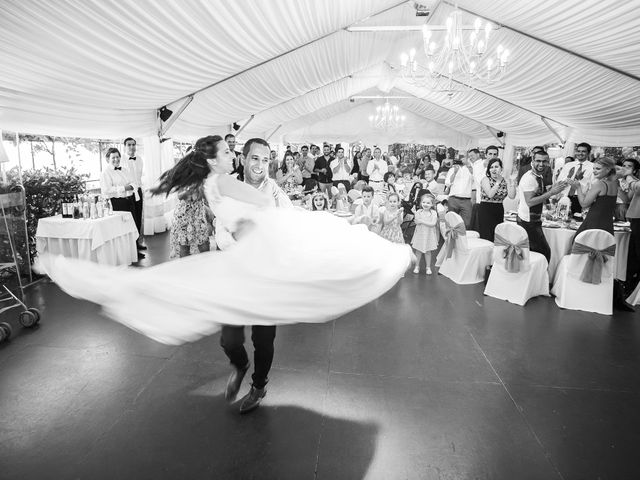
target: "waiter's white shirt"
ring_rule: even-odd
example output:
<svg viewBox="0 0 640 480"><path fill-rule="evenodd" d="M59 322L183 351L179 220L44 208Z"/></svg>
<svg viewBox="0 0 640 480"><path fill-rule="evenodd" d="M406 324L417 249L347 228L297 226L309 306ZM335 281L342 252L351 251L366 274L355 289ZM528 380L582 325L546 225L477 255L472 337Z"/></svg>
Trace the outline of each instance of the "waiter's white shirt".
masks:
<svg viewBox="0 0 640 480"><path fill-rule="evenodd" d="M127 156L123 157L121 161L121 165L123 169L129 171L134 182L134 186L136 190L142 187L142 178L144 162L142 157L136 154L136 160L132 160Z"/></svg>
<svg viewBox="0 0 640 480"><path fill-rule="evenodd" d="M125 198L131 196L135 196L137 201L138 199L137 189L135 187L135 182L130 171L123 169L119 170L115 170L113 166L108 165L106 169L102 172L100 182L102 195L109 197ZM125 188L128 184L134 186L134 190L126 191Z"/></svg>

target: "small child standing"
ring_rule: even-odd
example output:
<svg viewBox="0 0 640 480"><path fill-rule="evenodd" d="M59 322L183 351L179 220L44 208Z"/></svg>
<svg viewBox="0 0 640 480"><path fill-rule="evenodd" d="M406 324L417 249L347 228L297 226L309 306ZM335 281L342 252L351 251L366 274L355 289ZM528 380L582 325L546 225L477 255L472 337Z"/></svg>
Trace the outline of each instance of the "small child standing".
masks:
<svg viewBox="0 0 640 480"><path fill-rule="evenodd" d="M379 220L380 216L378 208L373 202L374 191L373 188L367 185L362 190L362 203L356 206L354 216L351 220L352 224L365 224L369 230L378 233L379 231Z"/></svg>
<svg viewBox="0 0 640 480"><path fill-rule="evenodd" d="M401 225L404 214L403 210L399 208L400 204L400 198L398 194L394 192L388 194L385 208L381 215L381 223L382 227L380 233L383 238L395 243L404 243L404 239L401 228Z"/></svg>
<svg viewBox="0 0 640 480"><path fill-rule="evenodd" d="M426 269L426 275L432 274L431 267L431 252L437 249L438 243L438 230L437 232L438 216L435 207L435 197L429 194L423 194L420 198L420 207L417 211L415 217L416 228L411 243L415 251L417 259L416 266L413 273L419 273L419 266L422 255L425 255Z"/></svg>

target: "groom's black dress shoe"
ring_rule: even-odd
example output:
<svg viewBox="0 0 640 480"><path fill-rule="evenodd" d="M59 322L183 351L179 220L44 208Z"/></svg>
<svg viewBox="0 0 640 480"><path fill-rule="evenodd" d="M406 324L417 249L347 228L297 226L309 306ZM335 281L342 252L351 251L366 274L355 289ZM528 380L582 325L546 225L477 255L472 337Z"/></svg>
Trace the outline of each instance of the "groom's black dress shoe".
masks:
<svg viewBox="0 0 640 480"><path fill-rule="evenodd" d="M249 392L242 400L240 407L240 413L242 414L247 413L252 411L258 407L261 401L266 395L266 388L259 389L252 386Z"/></svg>
<svg viewBox="0 0 640 480"><path fill-rule="evenodd" d="M244 377L250 366L249 362L244 368L238 368L234 366L233 370L228 379L225 392L225 399L229 402L234 401L237 395Z"/></svg>

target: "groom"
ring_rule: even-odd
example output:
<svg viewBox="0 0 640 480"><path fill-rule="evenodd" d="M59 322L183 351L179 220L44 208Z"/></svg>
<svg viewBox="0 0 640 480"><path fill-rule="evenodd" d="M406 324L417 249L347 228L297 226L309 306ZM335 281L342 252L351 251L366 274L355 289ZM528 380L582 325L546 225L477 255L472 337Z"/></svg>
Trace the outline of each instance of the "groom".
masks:
<svg viewBox="0 0 640 480"><path fill-rule="evenodd" d="M256 326L251 326L252 330L251 338L254 346L254 372L252 376L252 385L248 394L241 400L240 413L246 413L256 409L266 394L266 387L274 353L275 326ZM268 194L273 200L273 205L277 207L292 207L292 203L288 197L268 175L270 159L270 146L264 139L252 138L246 142L243 149L244 160L244 182ZM250 366L249 358L244 347L245 335L243 326L223 326L220 343L232 365L233 370L228 379L225 394L226 400L230 402L235 400L244 377Z"/></svg>

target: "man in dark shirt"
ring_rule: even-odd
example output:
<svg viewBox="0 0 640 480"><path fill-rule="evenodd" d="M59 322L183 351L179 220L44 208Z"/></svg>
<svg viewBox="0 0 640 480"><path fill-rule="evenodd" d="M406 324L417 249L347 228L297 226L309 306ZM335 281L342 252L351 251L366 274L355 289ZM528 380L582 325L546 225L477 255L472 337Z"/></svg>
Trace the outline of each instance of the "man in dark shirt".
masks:
<svg viewBox="0 0 640 480"><path fill-rule="evenodd" d="M332 172L330 168L330 164L333 159L330 153L332 148L326 144L323 147L323 155L318 157L315 162L314 168L314 172L317 176L320 190L322 192L330 198L331 196L332 176Z"/></svg>

